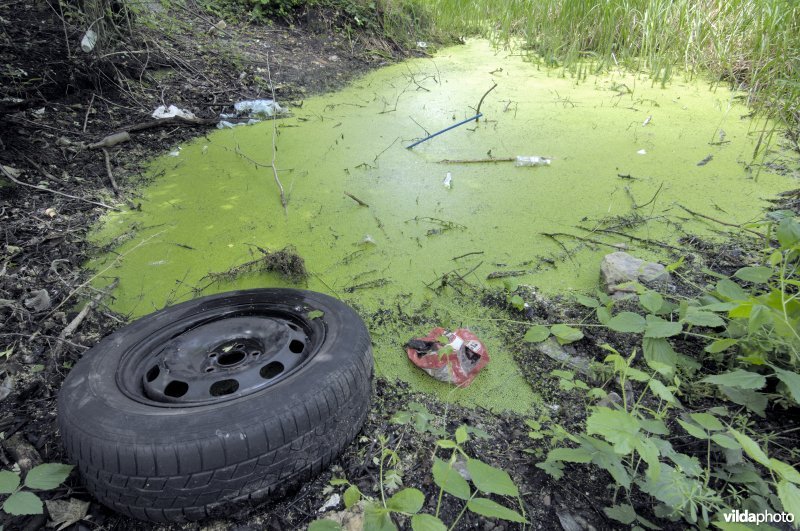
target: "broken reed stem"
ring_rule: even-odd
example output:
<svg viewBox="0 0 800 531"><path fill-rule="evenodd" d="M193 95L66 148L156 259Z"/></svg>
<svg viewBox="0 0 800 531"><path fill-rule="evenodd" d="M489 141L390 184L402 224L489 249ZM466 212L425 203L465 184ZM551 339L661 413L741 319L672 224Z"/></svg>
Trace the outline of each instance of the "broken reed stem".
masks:
<svg viewBox="0 0 800 531"><path fill-rule="evenodd" d="M278 172L276 166L276 142L277 132L276 117L277 111L275 110L272 114L273 131L272 138L272 158L271 163L274 179L279 189L281 204L284 210L284 214L288 217L288 204L285 195L284 189L278 175ZM268 79L272 99L274 104L276 101L274 87L271 77L271 71L268 53L266 60Z"/></svg>
<svg viewBox="0 0 800 531"><path fill-rule="evenodd" d="M676 205L691 215L703 218L717 223L722 225L739 229L749 232L761 238L763 235L753 230L746 228L742 227L739 225L723 221L695 211L689 209L682 205Z"/></svg>
<svg viewBox="0 0 800 531"><path fill-rule="evenodd" d="M348 192L344 191L344 195L352 199L361 206L365 207L369 207L369 204L361 200Z"/></svg>
<svg viewBox="0 0 800 531"><path fill-rule="evenodd" d="M482 104L484 100L490 92L491 92L498 86L497 83L493 83L495 84L488 90L484 93L479 102L476 110L476 114L480 114L480 109ZM476 117L475 121L478 122L479 117Z"/></svg>
<svg viewBox="0 0 800 531"><path fill-rule="evenodd" d="M438 161L438 163L455 164L462 164L485 163L514 162L517 159L513 157L507 157L505 158L494 158L472 159L445 159Z"/></svg>

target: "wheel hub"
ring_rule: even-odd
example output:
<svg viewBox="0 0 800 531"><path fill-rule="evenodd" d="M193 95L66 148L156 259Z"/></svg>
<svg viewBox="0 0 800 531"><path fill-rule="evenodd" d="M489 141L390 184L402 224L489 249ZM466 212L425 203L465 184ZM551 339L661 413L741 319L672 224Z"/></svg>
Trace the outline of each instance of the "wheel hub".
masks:
<svg viewBox="0 0 800 531"><path fill-rule="evenodd" d="M252 393L280 381L308 358L313 350L309 334L294 322L278 317L254 316L236 316L209 322L184 331L168 340L150 356L142 359L137 368L145 397L153 401L173 404L192 405L228 399Z"/></svg>

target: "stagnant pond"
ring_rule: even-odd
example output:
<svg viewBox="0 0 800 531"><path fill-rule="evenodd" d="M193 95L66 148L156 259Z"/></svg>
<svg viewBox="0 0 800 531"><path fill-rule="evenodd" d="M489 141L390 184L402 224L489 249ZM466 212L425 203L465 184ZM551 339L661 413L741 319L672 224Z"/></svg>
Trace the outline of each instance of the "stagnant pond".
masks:
<svg viewBox="0 0 800 531"><path fill-rule="evenodd" d="M496 50L484 41L471 41L427 59L412 60L372 72L342 91L306 100L277 122L277 167L290 202L284 213L271 170L273 127L271 122L214 132L152 162L140 210L109 214L95 233L97 244L115 243L115 249L88 265L100 273L98 285L120 278L112 308L134 318L196 295L243 288L291 285L275 273L257 273L213 284L203 277L255 259L262 249L276 250L292 244L312 274L301 287L338 295L369 316L378 374L407 381L415 388L465 403L526 412L538 404L537 394L520 375L511 355L517 345L506 343L480 302L453 304L448 290L432 291L457 273L476 286L502 287L503 281L486 277L513 270L513 281L535 286L547 295L592 290L597 286L599 260L621 242L642 258L658 258L647 247L614 231L680 246L676 239L687 232L711 237L724 226L690 214L690 210L736 224L759 218L767 197L796 185L796 177L777 174L785 155L773 151L753 165L753 152L766 125L751 119L740 94L704 83L675 80L665 88L643 76L620 72L580 80L532 64L519 54ZM493 360L470 388L454 390L411 367L401 346L410 338L427 333L434 325L471 327L486 343ZM496 82L497 86L481 105L482 118L407 150L413 141L474 115L479 98ZM447 163L442 160L502 159L533 155L551 157L550 166L518 167L513 162ZM608 243L589 245L574 236ZM421 315L424 319L410 320L400 315ZM345 191L370 206L361 206Z"/></svg>

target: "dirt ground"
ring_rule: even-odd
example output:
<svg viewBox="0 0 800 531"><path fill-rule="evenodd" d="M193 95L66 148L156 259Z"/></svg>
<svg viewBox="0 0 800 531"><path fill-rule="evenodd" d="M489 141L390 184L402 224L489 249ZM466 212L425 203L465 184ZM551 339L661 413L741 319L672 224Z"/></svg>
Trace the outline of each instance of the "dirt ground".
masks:
<svg viewBox="0 0 800 531"><path fill-rule="evenodd" d="M125 323L106 307L107 295L89 287L90 273L80 268L93 250L86 240L88 228L109 208L137 208L136 190L128 185L146 159L207 131L208 124L167 123L136 130L137 125L151 123L150 113L159 105L176 105L209 120L230 109L233 101L270 97L269 76L273 80L278 101L301 101L305 96L339 87L357 74L410 54L376 36L342 31L338 13L319 11L309 13L292 26L219 24L219 19L197 9L184 8L175 20L139 29L111 52L86 54L79 49L82 31L43 0L7 0L0 6L0 276L0 469L65 460L56 425L55 397L70 367L101 338ZM320 516L319 509L335 491L326 488L331 477L344 475L364 493L375 495L377 445L374 434L384 434L402 457L405 485L422 489L426 495L425 513L434 511L438 490L430 479L431 451L437 436L389 422L392 416L412 402L424 404L450 434L463 423L488 434L467 444L470 453L509 472L521 490L527 516L535 529L607 529L615 527L601 510L609 496L609 477L578 469L568 480L556 483L533 463L543 458L543 442L530 437L522 417L451 406L411 392L401 383L377 380L371 413L359 439L346 450L333 469L290 492L284 499L248 510L225 520L156 528L218 530L301 529ZM155 527L122 517L93 502L74 473L63 486L43 494L43 498L91 501L85 518L67 528L74 530L151 529ZM518 316L501 295L483 294L487 310L502 311L521 319L541 321L575 316L579 309L543 303ZM582 421L584 409L555 386L542 397L555 406L553 416L566 426ZM524 348L518 360L528 378L537 382L558 364ZM49 516L9 517L0 511L0 528L31 530L45 527ZM507 530L520 526L465 513L458 529ZM706 265L727 272L742 262L736 252L697 249L717 261ZM89 146L119 131L130 131L130 141L92 150ZM448 523L457 519L463 505L446 495L441 518ZM587 337L588 352L602 360L603 353L593 346L610 338ZM87 313L76 312L76 302L91 300ZM799 195L787 196L785 206L797 208ZM520 337L521 329L509 326L509 337ZM387 315L364 315L366 322Z"/></svg>

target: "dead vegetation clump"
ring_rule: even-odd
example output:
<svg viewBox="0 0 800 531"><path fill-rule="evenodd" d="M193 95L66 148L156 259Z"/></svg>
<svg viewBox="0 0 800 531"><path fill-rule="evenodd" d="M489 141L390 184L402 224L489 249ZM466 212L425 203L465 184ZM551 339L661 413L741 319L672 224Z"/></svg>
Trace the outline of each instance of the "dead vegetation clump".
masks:
<svg viewBox="0 0 800 531"><path fill-rule="evenodd" d="M304 260L297 252L293 246L289 245L277 251L269 251L259 247L262 256L219 273L211 272L202 279L209 279L214 283L225 281L232 281L243 275L261 272L277 273L287 280L295 284L306 280L308 276Z"/></svg>

